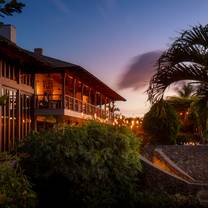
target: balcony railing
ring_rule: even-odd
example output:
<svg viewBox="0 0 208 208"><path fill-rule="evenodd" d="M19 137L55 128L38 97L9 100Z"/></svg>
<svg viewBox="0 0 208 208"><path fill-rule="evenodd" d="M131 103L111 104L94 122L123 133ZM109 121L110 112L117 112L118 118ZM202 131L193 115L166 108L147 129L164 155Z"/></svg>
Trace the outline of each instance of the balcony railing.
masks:
<svg viewBox="0 0 208 208"><path fill-rule="evenodd" d="M104 110L96 106L89 103L86 103L80 100L70 96L66 95L65 94L64 103L63 102L62 95L58 94L51 94L49 95L36 95L35 104L36 109L65 109L70 110L84 114L89 115L100 118L107 119L105 118L112 119L113 117L113 113L106 110Z"/></svg>

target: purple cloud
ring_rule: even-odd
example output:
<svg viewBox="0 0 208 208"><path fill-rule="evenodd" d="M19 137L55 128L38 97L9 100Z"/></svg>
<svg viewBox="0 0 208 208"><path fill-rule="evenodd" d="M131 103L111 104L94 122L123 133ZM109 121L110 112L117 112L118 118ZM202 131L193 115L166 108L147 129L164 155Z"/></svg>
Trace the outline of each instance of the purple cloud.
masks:
<svg viewBox="0 0 208 208"><path fill-rule="evenodd" d="M162 51L157 50L155 51L151 51L140 55L134 58L132 62L129 66L128 68L121 77L121 78L118 84L119 89L122 89L131 88L135 90L137 90L143 88L147 85L148 85L151 78L154 73L155 67L156 62L161 55L162 53Z"/></svg>

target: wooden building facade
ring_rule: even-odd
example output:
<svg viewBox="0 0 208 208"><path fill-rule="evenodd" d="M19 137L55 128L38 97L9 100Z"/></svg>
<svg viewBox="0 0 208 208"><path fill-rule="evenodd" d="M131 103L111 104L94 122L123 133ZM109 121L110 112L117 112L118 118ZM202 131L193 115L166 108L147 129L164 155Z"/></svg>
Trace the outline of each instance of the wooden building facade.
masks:
<svg viewBox="0 0 208 208"><path fill-rule="evenodd" d="M72 124L83 122L87 119L95 119L104 122L111 123L114 117L114 105L115 101L124 101L126 100L86 70L80 66L65 62L60 60L42 55L42 49L36 49L32 52L23 49L0 35L0 96L5 96L5 101L0 107L0 151L8 150L14 147L15 142L21 140L33 130L39 130L51 127L59 123Z"/></svg>

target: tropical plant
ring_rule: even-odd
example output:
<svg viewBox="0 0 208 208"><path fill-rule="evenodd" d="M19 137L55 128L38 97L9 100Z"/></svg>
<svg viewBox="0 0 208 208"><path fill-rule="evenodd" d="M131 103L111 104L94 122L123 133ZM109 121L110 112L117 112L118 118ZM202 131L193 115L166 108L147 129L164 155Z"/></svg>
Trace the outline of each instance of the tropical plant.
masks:
<svg viewBox="0 0 208 208"><path fill-rule="evenodd" d="M16 0L9 0L11 1L5 0L1 0L0 3L0 17L11 16L14 14L12 13L21 13L23 8L25 5L23 3L19 2Z"/></svg>
<svg viewBox="0 0 208 208"><path fill-rule="evenodd" d="M176 82L183 80L190 80L196 84L197 88L196 95L202 100L206 103L208 99L208 25L203 26L199 25L192 28L181 33L180 37L176 38L176 39L169 48L169 49L162 54L157 63L157 71L153 76L150 82L149 87L147 91L149 99L151 103L155 103L162 99L163 99L165 91L170 85ZM206 122L200 126L204 126L203 132L207 131L206 130L205 126Z"/></svg>
<svg viewBox="0 0 208 208"><path fill-rule="evenodd" d="M59 207L116 207L120 206L131 207L137 199L138 178L138 174L141 169L139 157L139 140L127 129L123 127L117 127L93 122L79 126L66 126L63 128L56 129L45 132L32 134L23 142L19 148L19 153L22 157L21 164L25 172L32 180L39 195L40 202L44 203L44 207L51 207L51 205Z"/></svg>
<svg viewBox="0 0 208 208"><path fill-rule="evenodd" d="M0 155L0 161L1 159L0 168L0 207L3 208L20 208L18 207L27 208L31 208L36 206L36 194L32 191L31 186L29 182L25 176L23 174L18 164L18 159L5 153Z"/></svg>
<svg viewBox="0 0 208 208"><path fill-rule="evenodd" d="M183 83L182 86L176 87L175 90L180 98L189 98L193 95L195 91L195 87L190 83Z"/></svg>
<svg viewBox="0 0 208 208"><path fill-rule="evenodd" d="M166 101L160 100L160 101L152 105L152 106L149 112L145 114L143 121L143 125L144 133L149 136L150 140L150 143L155 144L175 144L176 142L176 137L179 130L179 122L178 117L175 111Z"/></svg>
<svg viewBox="0 0 208 208"><path fill-rule="evenodd" d="M162 54L157 63L157 71L153 76L150 82L148 90L148 97L152 104L163 98L165 90L173 83L183 80L191 80L195 81L199 85L198 94L204 96L208 95L207 91L208 89L208 72L207 74L208 66L208 25L205 26L199 25L183 32L181 34L172 44L169 49Z"/></svg>

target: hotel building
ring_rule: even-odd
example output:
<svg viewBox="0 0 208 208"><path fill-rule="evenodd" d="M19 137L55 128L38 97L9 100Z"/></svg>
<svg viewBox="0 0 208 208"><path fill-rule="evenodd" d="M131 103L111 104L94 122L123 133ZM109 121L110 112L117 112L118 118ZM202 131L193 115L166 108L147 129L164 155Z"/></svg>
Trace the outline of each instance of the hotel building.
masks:
<svg viewBox="0 0 208 208"><path fill-rule="evenodd" d="M8 25L4 25L0 30L0 96L6 97L0 107L0 150L5 151L13 148L16 141L21 140L33 130L39 130L49 128L58 123L75 124L83 122L87 119L95 119L104 122L111 123L114 118L114 111L115 101L125 101L125 99L85 69L80 66L50 57L43 55L43 49L37 48L32 52L16 46L16 31L14 26Z"/></svg>

